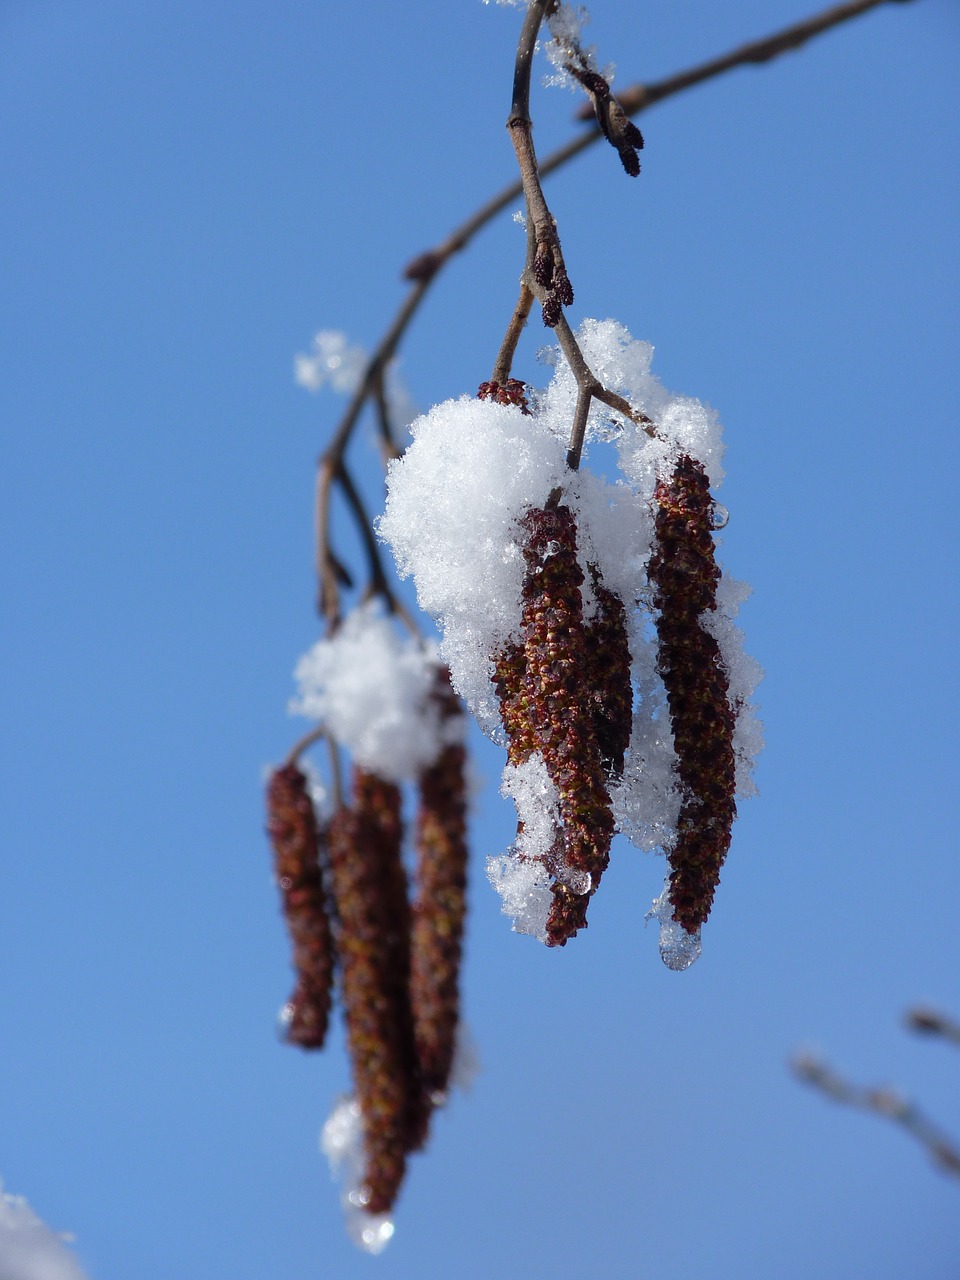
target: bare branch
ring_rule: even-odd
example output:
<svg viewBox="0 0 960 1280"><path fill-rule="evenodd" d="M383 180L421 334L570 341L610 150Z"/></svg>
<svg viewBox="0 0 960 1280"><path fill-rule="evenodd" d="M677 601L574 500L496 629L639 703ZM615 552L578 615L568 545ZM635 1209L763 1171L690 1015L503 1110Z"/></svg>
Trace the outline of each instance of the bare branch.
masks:
<svg viewBox="0 0 960 1280"><path fill-rule="evenodd" d="M908 1011L904 1019L909 1029L922 1034L938 1036L954 1044L960 1045L960 1023L953 1019L932 1009L918 1006Z"/></svg>
<svg viewBox="0 0 960 1280"><path fill-rule="evenodd" d="M800 1054L793 1059L791 1065L798 1078L816 1088L823 1094L834 1101L881 1116L899 1125L924 1147L935 1164L945 1173L960 1179L960 1148L906 1098L889 1088L868 1088L851 1084L819 1059L807 1054Z"/></svg>
<svg viewBox="0 0 960 1280"><path fill-rule="evenodd" d="M787 52L797 49L818 35L885 3L904 3L910 0L850 0L850 2L831 7L809 18L766 37L746 43L727 53L709 60L690 69L649 85L635 84L616 96L627 115L633 115L666 98L743 65L766 63ZM580 113L582 118L589 118L589 113Z"/></svg>

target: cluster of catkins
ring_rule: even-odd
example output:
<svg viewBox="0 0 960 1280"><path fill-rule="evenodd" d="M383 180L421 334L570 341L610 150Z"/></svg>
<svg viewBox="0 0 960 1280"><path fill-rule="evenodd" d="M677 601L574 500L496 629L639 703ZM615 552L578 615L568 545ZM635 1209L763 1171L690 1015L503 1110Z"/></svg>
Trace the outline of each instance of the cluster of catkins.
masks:
<svg viewBox="0 0 960 1280"><path fill-rule="evenodd" d="M296 984L282 1016L287 1040L309 1050L323 1047L337 970L360 1126L359 1151L349 1153L355 1185L346 1187L347 1206L367 1222L390 1211L403 1180L407 1156L425 1143L432 1108L443 1101L451 1077L459 1016L459 975L466 886L466 807L462 705L449 683L448 672L422 644L399 639L390 621L369 605L352 614L330 640L322 641L301 661L299 711L319 715L330 737L352 749L353 771L349 800L330 810L324 798L315 804L315 784L295 760L273 771L267 786L268 830L274 851L275 871L292 944ZM413 838L415 865L412 903L404 861L401 781L416 783L418 802Z"/></svg>
<svg viewBox="0 0 960 1280"><path fill-rule="evenodd" d="M721 480L719 423L699 401L669 394L650 372L652 349L612 322L586 321L578 336L588 361L606 387L624 397L636 412L634 420L593 403L587 438L616 448L620 476L612 483L586 470L570 471L564 457L578 389L566 364L556 357L556 375L543 393L517 383L481 385L479 397L447 402L414 423L412 447L391 466L387 507L379 532L391 543L401 572L414 574L421 605L438 620L453 681L487 731L508 747L502 790L516 801L519 819L516 844L487 867L517 928L561 947L586 925L588 905L608 864L613 834L620 830L640 846L665 852L671 872L653 911L661 921L661 953L669 967L682 968L695 959L731 837L737 794L750 794L749 767L762 741L748 698L760 676L730 619L743 593L722 581L714 550L714 533L726 520L710 491Z"/></svg>

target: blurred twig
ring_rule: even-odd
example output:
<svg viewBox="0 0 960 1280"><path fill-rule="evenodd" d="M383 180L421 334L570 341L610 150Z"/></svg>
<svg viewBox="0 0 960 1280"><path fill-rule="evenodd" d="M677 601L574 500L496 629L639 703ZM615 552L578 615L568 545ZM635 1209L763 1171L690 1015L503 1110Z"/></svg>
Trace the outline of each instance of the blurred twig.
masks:
<svg viewBox="0 0 960 1280"><path fill-rule="evenodd" d="M905 1023L909 1029L922 1034L938 1036L954 1044L960 1045L960 1023L934 1010L918 1006L906 1012Z"/></svg>
<svg viewBox="0 0 960 1280"><path fill-rule="evenodd" d="M812 1053L799 1053L792 1058L791 1066L798 1079L814 1087L833 1101L878 1115L900 1126L925 1148L936 1166L949 1175L960 1178L960 1147L906 1097L890 1087L865 1087L851 1083ZM940 1036L960 1044L960 1024L940 1014L918 1008L907 1012L906 1023L912 1029Z"/></svg>

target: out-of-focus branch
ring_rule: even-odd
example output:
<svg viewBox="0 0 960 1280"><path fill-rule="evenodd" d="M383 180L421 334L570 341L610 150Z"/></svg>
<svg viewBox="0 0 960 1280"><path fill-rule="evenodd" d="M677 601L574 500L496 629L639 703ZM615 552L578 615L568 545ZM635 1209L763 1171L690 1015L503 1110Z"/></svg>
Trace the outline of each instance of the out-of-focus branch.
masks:
<svg viewBox="0 0 960 1280"><path fill-rule="evenodd" d="M945 1173L960 1179L960 1147L909 1100L893 1089L886 1087L869 1088L851 1083L814 1055L804 1053L795 1055L791 1063L793 1071L800 1080L814 1087L833 1101L878 1115L900 1126L925 1148L933 1162ZM907 1012L906 1023L911 1029L943 1037L960 1044L960 1024L940 1014L918 1008Z"/></svg>
<svg viewBox="0 0 960 1280"><path fill-rule="evenodd" d="M960 1046L960 1023L937 1011L925 1007L917 1006L907 1012L905 1022L909 1029L922 1034L939 1037Z"/></svg>

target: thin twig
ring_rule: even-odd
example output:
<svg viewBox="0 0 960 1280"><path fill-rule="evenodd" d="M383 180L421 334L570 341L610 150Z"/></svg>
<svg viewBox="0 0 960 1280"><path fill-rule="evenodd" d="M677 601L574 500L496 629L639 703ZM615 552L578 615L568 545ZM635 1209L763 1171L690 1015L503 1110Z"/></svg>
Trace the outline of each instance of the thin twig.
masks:
<svg viewBox="0 0 960 1280"><path fill-rule="evenodd" d="M766 63L787 52L797 49L819 34L859 16L884 3L904 3L910 0L850 0L850 2L834 6L769 36L746 43L727 53L709 60L697 66L649 85L635 84L616 95L624 111L631 116L668 97L743 65ZM592 109L578 113L583 118L590 118Z"/></svg>
<svg viewBox="0 0 960 1280"><path fill-rule="evenodd" d="M385 371L381 369L374 386L374 398L378 428L381 439L381 449L384 459L388 461L402 456L402 450L396 445L390 415L390 409L385 384Z"/></svg>
<svg viewBox="0 0 960 1280"><path fill-rule="evenodd" d="M810 1055L797 1055L791 1065L798 1078L818 1089L826 1096L839 1103L871 1112L899 1125L922 1145L936 1165L945 1173L960 1178L960 1148L932 1122L910 1101L889 1088L867 1088L851 1084L825 1064Z"/></svg>
<svg viewBox="0 0 960 1280"><path fill-rule="evenodd" d="M913 1031L929 1035L937 1036L956 1045L960 1045L960 1022L953 1019L935 1010L918 1006L908 1011L905 1017L906 1025Z"/></svg>
<svg viewBox="0 0 960 1280"><path fill-rule="evenodd" d="M525 283L521 282L519 297L496 359L491 377L494 382L504 384L510 377L513 359L519 339L527 321L534 299L533 293Z"/></svg>
<svg viewBox="0 0 960 1280"><path fill-rule="evenodd" d="M320 739L327 736L324 726L318 726L301 737L290 749L284 761L284 767L297 764L300 756Z"/></svg>
<svg viewBox="0 0 960 1280"><path fill-rule="evenodd" d="M415 637L419 637L420 633L415 621L402 603L394 594L387 578L379 546L370 520L358 491L348 470L341 464L338 480L353 514L367 556L369 577L366 598L380 597L388 610L402 620Z"/></svg>

